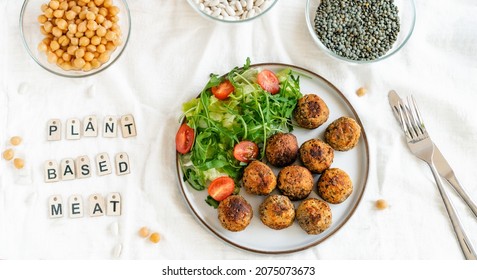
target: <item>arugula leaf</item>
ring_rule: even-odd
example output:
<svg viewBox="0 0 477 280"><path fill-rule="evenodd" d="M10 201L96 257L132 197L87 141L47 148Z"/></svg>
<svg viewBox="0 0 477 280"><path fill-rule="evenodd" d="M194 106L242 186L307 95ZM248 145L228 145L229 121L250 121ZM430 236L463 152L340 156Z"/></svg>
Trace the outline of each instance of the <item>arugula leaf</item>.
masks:
<svg viewBox="0 0 477 280"><path fill-rule="evenodd" d="M243 140L249 140L255 142L261 150L259 160L265 156L266 140L272 135L278 132L288 132L293 129L291 117L298 100L301 96L299 76L289 69L284 69L276 73L280 83L280 90L278 94L272 95L262 89L257 82L257 76L260 69L250 67L250 59L248 58L242 68L235 67L223 77L212 73L209 80L198 98L189 101L183 104L184 115L188 124L195 132L195 142L190 153L182 156L181 162L183 166L184 180L188 181L194 189L201 190L205 189L207 183L219 176L226 174L233 178L238 184L245 165L234 158L233 153L234 145ZM227 78L235 88L234 92L225 100L218 100L211 92L211 87L218 85ZM206 200L211 206L215 205L212 198ZM238 186L234 193L239 193Z"/></svg>

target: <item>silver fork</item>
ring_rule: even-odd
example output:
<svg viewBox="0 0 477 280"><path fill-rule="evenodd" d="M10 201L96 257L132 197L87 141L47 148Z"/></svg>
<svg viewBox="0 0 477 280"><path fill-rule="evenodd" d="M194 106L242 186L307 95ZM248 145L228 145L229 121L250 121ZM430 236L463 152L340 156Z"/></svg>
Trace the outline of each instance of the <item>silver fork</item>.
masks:
<svg viewBox="0 0 477 280"><path fill-rule="evenodd" d="M434 150L434 144L428 134L414 98L412 96L407 98L407 102L399 102L397 107L401 121L402 128L405 134L408 146L413 154L428 164L432 172L449 217L461 248L466 259L477 260L477 255L470 240L467 236L462 225L455 209L444 188L439 174L434 164L433 158Z"/></svg>

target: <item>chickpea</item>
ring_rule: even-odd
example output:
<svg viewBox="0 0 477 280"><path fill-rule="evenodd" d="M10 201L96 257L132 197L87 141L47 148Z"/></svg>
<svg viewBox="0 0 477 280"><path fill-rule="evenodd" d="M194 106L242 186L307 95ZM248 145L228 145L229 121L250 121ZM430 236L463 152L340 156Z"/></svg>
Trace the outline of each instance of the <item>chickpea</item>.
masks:
<svg viewBox="0 0 477 280"><path fill-rule="evenodd" d="M73 23L68 25L68 30L73 33L76 33L77 31L77 25Z"/></svg>
<svg viewBox="0 0 477 280"><path fill-rule="evenodd" d="M25 164L23 159L19 158L15 158L14 160L14 164L15 168L20 169L22 169L23 168Z"/></svg>
<svg viewBox="0 0 477 280"><path fill-rule="evenodd" d="M40 44L38 46L38 50L41 51L46 52L48 48L48 47L44 42L40 42Z"/></svg>
<svg viewBox="0 0 477 280"><path fill-rule="evenodd" d="M98 68L102 65L101 64L98 59L94 58L96 59L93 59L91 62L91 66L92 64L93 69L97 69Z"/></svg>
<svg viewBox="0 0 477 280"><path fill-rule="evenodd" d="M8 161L12 159L13 159L14 155L14 151L12 149L8 149L4 151L3 154L3 158Z"/></svg>
<svg viewBox="0 0 477 280"><path fill-rule="evenodd" d="M110 17L110 22L111 20L114 24L115 23L119 21L119 17L115 16L111 16L113 17Z"/></svg>
<svg viewBox="0 0 477 280"><path fill-rule="evenodd" d="M106 38L102 37L104 38L101 38L101 44L106 45L108 41L107 42Z"/></svg>
<svg viewBox="0 0 477 280"><path fill-rule="evenodd" d="M85 46L89 45L90 41L90 39L86 37L81 37L79 40L79 45L81 46Z"/></svg>
<svg viewBox="0 0 477 280"><path fill-rule="evenodd" d="M58 58L56 63L59 67L63 62L64 64L64 61L62 57L61 57L59 58Z"/></svg>
<svg viewBox="0 0 477 280"><path fill-rule="evenodd" d="M103 15L99 14L97 14L95 19L98 24L102 24L104 22L105 18Z"/></svg>
<svg viewBox="0 0 477 280"><path fill-rule="evenodd" d="M54 41L51 41L50 45L50 49L53 51L57 51L55 50L59 49L60 45L59 44L56 40L52 40Z"/></svg>
<svg viewBox="0 0 477 280"><path fill-rule="evenodd" d="M93 36L91 39L91 44L97 46L101 43L101 38L97 36Z"/></svg>
<svg viewBox="0 0 477 280"><path fill-rule="evenodd" d="M71 45L74 46L78 46L79 44L79 39L76 37L72 38L70 40Z"/></svg>
<svg viewBox="0 0 477 280"><path fill-rule="evenodd" d="M40 15L38 18L38 22L43 24L49 19L44 15Z"/></svg>
<svg viewBox="0 0 477 280"><path fill-rule="evenodd" d="M117 37L112 41L115 46L118 46L122 44L122 41L120 37Z"/></svg>
<svg viewBox="0 0 477 280"><path fill-rule="evenodd" d="M84 32L77 32L76 34L75 32L75 37L79 39L80 38L84 36Z"/></svg>
<svg viewBox="0 0 477 280"><path fill-rule="evenodd" d="M81 11L81 7L79 6L73 6L71 10L75 12L77 14L79 14Z"/></svg>
<svg viewBox="0 0 477 280"><path fill-rule="evenodd" d="M107 9L103 7L101 8L100 8L98 13L103 16L106 17L108 14L108 9Z"/></svg>
<svg viewBox="0 0 477 280"><path fill-rule="evenodd" d="M113 23L109 20L105 20L102 25L103 25L103 27L107 29L111 28Z"/></svg>
<svg viewBox="0 0 477 280"><path fill-rule="evenodd" d="M84 59L82 58L76 58L73 63L73 65L77 68L82 68L85 64L86 63Z"/></svg>
<svg viewBox="0 0 477 280"><path fill-rule="evenodd" d="M59 49L55 51L55 55L59 58L62 57L62 56L64 52L62 49Z"/></svg>
<svg viewBox="0 0 477 280"><path fill-rule="evenodd" d="M111 7L112 5L112 0L104 0L103 6L107 8Z"/></svg>
<svg viewBox="0 0 477 280"><path fill-rule="evenodd" d="M71 10L75 5L76 7L76 2L74 1L69 1L68 4L68 6Z"/></svg>
<svg viewBox="0 0 477 280"><path fill-rule="evenodd" d="M97 22L93 20L88 20L87 27L89 30L93 30L93 31L97 30L98 26Z"/></svg>
<svg viewBox="0 0 477 280"><path fill-rule="evenodd" d="M42 4L41 7L41 11L44 12L48 9L48 5L46 4Z"/></svg>
<svg viewBox="0 0 477 280"><path fill-rule="evenodd" d="M72 69L72 66L70 62L65 62L63 63L62 63L60 67L63 69L63 70L68 71Z"/></svg>
<svg viewBox="0 0 477 280"><path fill-rule="evenodd" d="M58 1L50 1L49 6L51 8L54 10L57 10L58 9L60 4L59 3Z"/></svg>
<svg viewBox="0 0 477 280"><path fill-rule="evenodd" d="M51 41L52 41L50 37L47 37L43 39L42 42L46 44L48 47L50 45Z"/></svg>
<svg viewBox="0 0 477 280"><path fill-rule="evenodd" d="M78 49L75 51L75 54L76 58L80 58L84 57L85 53L84 49L80 49L82 48Z"/></svg>
<svg viewBox="0 0 477 280"><path fill-rule="evenodd" d="M59 19L57 23L58 28L60 28L62 30L66 30L68 26L67 22L63 19Z"/></svg>
<svg viewBox="0 0 477 280"><path fill-rule="evenodd" d="M106 48L104 44L101 44L97 46L97 52L100 53L104 53L106 50Z"/></svg>
<svg viewBox="0 0 477 280"><path fill-rule="evenodd" d="M56 63L57 60L57 56L52 52L48 52L47 56L47 60L51 63Z"/></svg>
<svg viewBox="0 0 477 280"><path fill-rule="evenodd" d="M82 21L78 26L78 31L81 32L85 32L87 29L87 23L86 21Z"/></svg>
<svg viewBox="0 0 477 280"><path fill-rule="evenodd" d="M149 233L149 229L147 227L144 227L140 228L140 229L138 233L140 234L138 235L144 238L148 237L150 232Z"/></svg>
<svg viewBox="0 0 477 280"><path fill-rule="evenodd" d="M53 26L53 24L49 21L47 21L43 26L46 32L51 33Z"/></svg>
<svg viewBox="0 0 477 280"><path fill-rule="evenodd" d="M86 19L90 20L94 20L96 16L95 15L93 12L90 11L86 13Z"/></svg>
<svg viewBox="0 0 477 280"><path fill-rule="evenodd" d="M82 69L84 71L88 71L92 70L92 66L90 62L86 62Z"/></svg>
<svg viewBox="0 0 477 280"><path fill-rule="evenodd" d="M71 60L71 56L69 52L65 52L64 54L63 52L62 59L65 61L69 61Z"/></svg>
<svg viewBox="0 0 477 280"><path fill-rule="evenodd" d="M105 36L107 32L106 28L102 26L98 26L97 31L96 29L96 33L99 37L103 37Z"/></svg>
<svg viewBox="0 0 477 280"><path fill-rule="evenodd" d="M117 16L115 15L119 14L119 8L116 6L112 6L107 10L109 10L109 14L113 16Z"/></svg>
<svg viewBox="0 0 477 280"><path fill-rule="evenodd" d="M106 45L106 50L111 51L115 49L116 47L112 42L108 42Z"/></svg>
<svg viewBox="0 0 477 280"><path fill-rule="evenodd" d="M84 60L88 62L92 61L94 58L94 54L90 52L86 52L84 56Z"/></svg>
<svg viewBox="0 0 477 280"><path fill-rule="evenodd" d="M156 233L152 233L149 238L149 240L153 243L158 243L160 241L160 237L159 233L155 232Z"/></svg>
<svg viewBox="0 0 477 280"><path fill-rule="evenodd" d="M85 33L85 36L90 39L95 35L95 31L91 30L87 30Z"/></svg>
<svg viewBox="0 0 477 280"><path fill-rule="evenodd" d="M68 8L68 3L65 1L64 1L60 3L59 9L66 11Z"/></svg>
<svg viewBox="0 0 477 280"><path fill-rule="evenodd" d="M105 52L103 53L98 57L98 61L103 64L107 62L110 58L110 54L109 52Z"/></svg>
<svg viewBox="0 0 477 280"><path fill-rule="evenodd" d="M58 18L62 18L64 14L64 10L55 10L53 13L54 17Z"/></svg>
<svg viewBox="0 0 477 280"><path fill-rule="evenodd" d="M66 36L65 35L61 36L58 40L58 41L62 48L63 47L67 47L69 45L70 41L70 39Z"/></svg>
<svg viewBox="0 0 477 280"><path fill-rule="evenodd" d="M382 199L378 199L376 202L376 208L380 210L383 210L387 208L388 206L388 202L387 204L386 200Z"/></svg>
<svg viewBox="0 0 477 280"><path fill-rule="evenodd" d="M112 31L108 31L106 35L105 34L105 38L109 41L111 41L115 39L116 37L116 33Z"/></svg>
<svg viewBox="0 0 477 280"><path fill-rule="evenodd" d="M10 138L10 142L13 146L17 146L21 144L22 140L23 139L19 136L14 136Z"/></svg>
<svg viewBox="0 0 477 280"><path fill-rule="evenodd" d="M40 31L44 36L45 34L45 36L49 34L45 29L44 26L42 26L40 27Z"/></svg>
<svg viewBox="0 0 477 280"><path fill-rule="evenodd" d="M51 8L47 8L44 12L44 15L49 19L53 18L53 10Z"/></svg>
<svg viewBox="0 0 477 280"><path fill-rule="evenodd" d="M101 6L104 2L104 0L94 0L95 5L97 6Z"/></svg>
<svg viewBox="0 0 477 280"><path fill-rule="evenodd" d="M86 14L87 12L83 10L79 13L79 17L81 20L85 20L86 18Z"/></svg>
<svg viewBox="0 0 477 280"><path fill-rule="evenodd" d="M53 26L52 32L51 32L54 36L58 38L62 36L63 33L62 32L59 28L55 26L54 28Z"/></svg>
<svg viewBox="0 0 477 280"><path fill-rule="evenodd" d="M86 47L86 51L92 52L92 53L96 52L96 46L91 44Z"/></svg>
<svg viewBox="0 0 477 280"><path fill-rule="evenodd" d="M78 13L76 13L72 10L70 10L66 12L66 19L71 20L75 19L75 18L77 14Z"/></svg>

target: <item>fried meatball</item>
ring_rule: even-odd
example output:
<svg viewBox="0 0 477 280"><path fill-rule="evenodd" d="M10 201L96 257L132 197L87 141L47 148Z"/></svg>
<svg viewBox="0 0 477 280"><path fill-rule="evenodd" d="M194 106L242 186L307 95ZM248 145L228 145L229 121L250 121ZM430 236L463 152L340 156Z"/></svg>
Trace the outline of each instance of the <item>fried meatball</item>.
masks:
<svg viewBox="0 0 477 280"><path fill-rule="evenodd" d="M328 228L329 228L332 222L332 214L329 205L325 202L315 198L308 198L300 203L296 211L296 218L301 228L309 234L319 234L323 232Z"/></svg>
<svg viewBox="0 0 477 280"><path fill-rule="evenodd" d="M304 167L296 165L288 166L284 168L279 172L277 181L277 186L281 193L289 198L289 199L294 201L306 198L311 192L314 184L312 175L310 171Z"/></svg>
<svg viewBox="0 0 477 280"><path fill-rule="evenodd" d="M318 195L328 202L333 204L337 204L341 203L347 199L351 194L353 190L352 182L350 178L346 172L338 168L330 168L323 173L319 179L317 185L317 191Z"/></svg>
<svg viewBox="0 0 477 280"><path fill-rule="evenodd" d="M218 217L221 224L225 229L235 232L244 230L250 223L253 216L252 206L240 195L232 195L221 201L218 207Z"/></svg>
<svg viewBox="0 0 477 280"><path fill-rule="evenodd" d="M318 139L312 139L307 141L302 144L299 150L301 160L305 167L309 169L313 173L321 173L330 167L333 161L334 157L334 151L331 146L324 142Z"/></svg>
<svg viewBox="0 0 477 280"><path fill-rule="evenodd" d="M259 161L253 161L245 168L244 173L242 179L243 186L247 192L251 194L262 195L267 195L271 193L275 189L277 182L276 176L275 175L269 166Z"/></svg>
<svg viewBox="0 0 477 280"><path fill-rule="evenodd" d="M327 128L325 132L325 141L334 149L340 151L347 151L355 147L358 143L361 133L361 128L357 122L353 119L348 117L341 117L331 123Z"/></svg>
<svg viewBox="0 0 477 280"><path fill-rule="evenodd" d="M313 129L318 127L327 121L329 116L329 110L325 102L318 96L314 94L307 94L298 100L297 106L295 108L293 112L293 116L299 126L305 128L309 129Z"/></svg>
<svg viewBox="0 0 477 280"><path fill-rule="evenodd" d="M299 148L296 136L290 133L277 133L268 138L265 151L268 162L274 166L281 167L289 165L293 163L296 159L298 155L298 150Z"/></svg>
<svg viewBox="0 0 477 280"><path fill-rule="evenodd" d="M289 227L293 223L295 216L295 211L294 206L288 197L281 195L271 195L264 200L259 207L260 218L263 224L273 229L278 230L283 229Z"/></svg>

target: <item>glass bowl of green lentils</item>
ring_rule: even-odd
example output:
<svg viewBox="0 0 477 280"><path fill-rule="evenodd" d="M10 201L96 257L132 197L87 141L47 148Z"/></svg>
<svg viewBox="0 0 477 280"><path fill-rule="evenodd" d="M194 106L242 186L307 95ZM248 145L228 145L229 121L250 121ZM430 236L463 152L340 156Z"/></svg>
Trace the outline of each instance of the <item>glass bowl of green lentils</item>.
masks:
<svg viewBox="0 0 477 280"><path fill-rule="evenodd" d="M416 16L414 0L307 0L306 7L306 18L307 26L313 40L320 48L333 57L355 64L362 64L380 61L389 57L396 53L406 44L413 32Z"/></svg>

